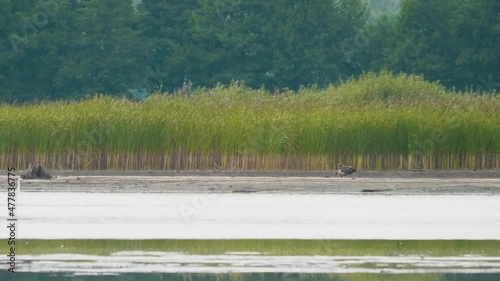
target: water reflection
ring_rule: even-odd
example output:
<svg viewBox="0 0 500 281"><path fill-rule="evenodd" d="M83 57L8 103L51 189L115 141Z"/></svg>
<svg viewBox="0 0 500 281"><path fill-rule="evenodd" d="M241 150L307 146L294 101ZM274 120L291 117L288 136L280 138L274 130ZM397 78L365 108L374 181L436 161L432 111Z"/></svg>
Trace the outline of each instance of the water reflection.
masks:
<svg viewBox="0 0 500 281"><path fill-rule="evenodd" d="M11 281L17 280L30 281L97 281L155 281L159 280L180 281L184 281L188 280L193 281L265 281L321 281L325 280L348 281L368 280L379 281L496 281L500 280L500 274L310 274L288 273L247 273L237 274L233 273L229 274L195 274L191 273L175 274L154 273L142 274L135 273L116 275L95 275L77 276L66 273L19 273L13 274L4 272L0 272L0 280Z"/></svg>
<svg viewBox="0 0 500 281"><path fill-rule="evenodd" d="M141 273L267 273L340 273L380 273L401 274L424 273L468 273L472 274L493 273L500 273L500 257L486 257L472 256L450 257L398 256L280 256L264 255L257 253L229 253L218 255L198 255L169 252L148 252L135 251L131 252L118 252L107 256L56 254L18 257L22 262L18 264L17 272L71 272L76 275L95 274L118 274L130 272Z"/></svg>

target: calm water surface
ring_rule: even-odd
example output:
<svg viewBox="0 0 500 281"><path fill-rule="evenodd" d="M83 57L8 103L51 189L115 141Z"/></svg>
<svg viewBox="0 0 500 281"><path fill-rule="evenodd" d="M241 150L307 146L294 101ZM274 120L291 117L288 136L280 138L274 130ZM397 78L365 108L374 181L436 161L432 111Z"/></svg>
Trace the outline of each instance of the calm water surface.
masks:
<svg viewBox="0 0 500 281"><path fill-rule="evenodd" d="M33 239L247 239L470 239L478 240L500 239L500 196L388 196L374 195L366 196L318 194L165 194L95 193L46 193L26 192L20 194L18 212L18 238ZM7 228L0 228L0 236L6 237ZM5 219L6 211L1 215Z"/></svg>
<svg viewBox="0 0 500 281"><path fill-rule="evenodd" d="M460 240L500 240L500 202L498 196L414 196L289 194L165 194L95 193L61 193L23 192L18 199L18 222L17 237L24 239L272 239L347 239L427 240L431 239ZM204 280L234 278L227 274L238 274L239 280L283 280L283 274L296 274L296 280L361 280L354 277L361 274L377 276L388 274L393 277L401 275L401 280L500 280L500 257L466 256L448 257L408 256L323 256L264 255L258 252L230 252L217 255L204 255L176 252L134 251L119 251L106 256L74 254L18 255L20 274L35 274L35 280L64 280L68 275L85 280L84 275L112 275L115 280L146 280L167 274L169 280L188 277L193 280L204 275ZM0 236L7 237L6 228L0 228ZM2 274L0 280L13 280L11 276ZM300 275L309 274L305 279ZM477 279L468 279L471 275Z"/></svg>

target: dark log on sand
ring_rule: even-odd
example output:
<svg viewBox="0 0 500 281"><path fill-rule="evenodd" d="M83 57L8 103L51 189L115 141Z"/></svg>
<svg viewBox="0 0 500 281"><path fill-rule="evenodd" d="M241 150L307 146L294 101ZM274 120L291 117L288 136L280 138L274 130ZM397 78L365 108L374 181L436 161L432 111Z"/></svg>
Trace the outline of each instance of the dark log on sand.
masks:
<svg viewBox="0 0 500 281"><path fill-rule="evenodd" d="M28 169L25 175L21 175L21 178L26 179L49 179L53 177L53 176L48 173L39 163L34 164L36 165L32 165L30 164Z"/></svg>
<svg viewBox="0 0 500 281"><path fill-rule="evenodd" d="M392 190L394 189L363 189L362 192L367 193L382 192L394 191Z"/></svg>

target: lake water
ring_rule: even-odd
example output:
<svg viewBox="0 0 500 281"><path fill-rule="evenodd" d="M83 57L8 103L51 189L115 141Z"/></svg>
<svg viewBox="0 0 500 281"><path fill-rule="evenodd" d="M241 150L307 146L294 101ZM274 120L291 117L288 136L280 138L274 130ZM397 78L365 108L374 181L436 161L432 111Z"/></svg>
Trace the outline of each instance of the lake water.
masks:
<svg viewBox="0 0 500 281"><path fill-rule="evenodd" d="M18 224L18 238L31 239L238 239L412 239L420 240L433 239L500 239L500 196L408 196L305 194L143 194L117 193L58 193L26 192L19 195L17 208ZM0 236L6 237L7 228L0 228ZM1 216L5 218L6 212Z"/></svg>
<svg viewBox="0 0 500 281"><path fill-rule="evenodd" d="M125 239L137 240L160 239L283 239L438 240L500 240L500 201L498 196L470 195L409 196L309 194L170 194L23 192L17 199L17 238L50 240L71 239ZM187 277L194 280L232 280L231 274L238 274L239 280L291 280L281 274L294 275L296 280L362 280L353 277L368 274L373 281L386 274L395 280L466 280L473 275L478 280L500 280L500 257L475 255L443 256L400 255L392 256L364 255L294 255L236 251L217 254L201 254L178 251L117 251L107 255L64 253L18 255L19 271L26 275L34 274L44 280L66 280L67 276L119 274L113 275L114 280L154 280L159 277L178 281ZM6 227L1 227L0 232L1 237L7 237ZM0 274L1 280L12 280L10 275ZM1 217L6 221L5 211Z"/></svg>

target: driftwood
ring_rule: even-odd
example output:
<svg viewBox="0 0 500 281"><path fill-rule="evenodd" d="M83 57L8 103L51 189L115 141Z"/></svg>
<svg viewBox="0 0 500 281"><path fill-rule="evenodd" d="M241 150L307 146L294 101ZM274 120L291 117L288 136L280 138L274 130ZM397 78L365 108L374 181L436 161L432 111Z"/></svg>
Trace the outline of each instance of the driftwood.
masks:
<svg viewBox="0 0 500 281"><path fill-rule="evenodd" d="M28 170L27 170L25 175L21 175L21 178L26 179L49 179L53 177L53 176L48 173L39 163L34 164L36 165L29 165Z"/></svg>
<svg viewBox="0 0 500 281"><path fill-rule="evenodd" d="M393 191L393 189L363 189L362 192L368 193L383 192Z"/></svg>

